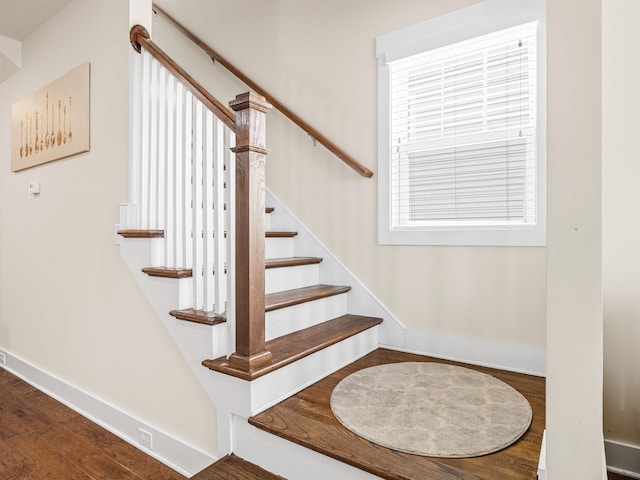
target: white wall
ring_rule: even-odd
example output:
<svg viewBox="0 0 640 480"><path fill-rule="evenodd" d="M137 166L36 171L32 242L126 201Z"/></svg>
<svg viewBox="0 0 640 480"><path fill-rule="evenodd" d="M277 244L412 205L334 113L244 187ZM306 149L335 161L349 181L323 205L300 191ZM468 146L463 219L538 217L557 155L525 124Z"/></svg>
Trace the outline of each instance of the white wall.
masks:
<svg viewBox="0 0 640 480"><path fill-rule="evenodd" d="M545 348L549 337L555 351L550 362L565 375L578 375L554 393L558 416L573 409L564 403L586 387L588 402L580 402L594 423L599 422L601 406L598 401L601 378L601 297L599 291L599 220L600 86L600 27L599 6L577 0L551 0L549 17L554 26L547 49L554 57L548 80L553 83L554 118L548 127L557 144L553 145L555 189L548 202L554 202L554 241L568 241L552 254L565 259L552 267L553 287L551 332L546 331L547 277L545 248L394 247L376 245L376 187L375 180L362 179L294 129L277 132L284 123L278 113L270 113L268 186L410 329ZM470 0L395 1L367 0L304 2L297 0L179 0L157 0L160 4L260 84L368 167L377 170L374 37L474 3ZM607 199L614 192L624 206L622 213L638 212L632 197L636 156L629 151L636 137L634 125L607 130L609 119L621 112L606 108L624 108L629 119L636 103L626 95L635 82L634 69L621 62L632 56L628 50L616 60L609 79L605 75L604 109L604 148L624 150L604 172L604 255L606 334L606 435L637 444L640 440L638 421L637 338L638 334L637 253L636 223L623 224L608 213ZM242 88L207 62L198 63L192 57L204 58L204 54L187 55L188 44L156 20L154 28L160 45L191 66L190 70L225 102ZM636 48L634 17L621 10L608 28L622 37L611 43ZM574 280L588 288L575 297L579 307L568 319L562 317L563 279ZM584 144L591 171L566 172L578 158L572 143ZM588 177L588 191L573 192L575 179ZM622 8L633 0L602 3L610 8ZM585 196L586 205L572 204L574 192ZM578 234L563 229L574 223L585 228ZM593 445L601 440L601 432L593 431L588 441ZM572 252L573 235L586 242ZM574 353L588 362L583 366L570 359ZM578 310L584 308L590 319L580 318ZM616 23L621 19L628 24L620 31ZM591 133L575 132L574 123ZM582 295L589 301L581 308ZM293 155L299 147L306 153Z"/></svg>
<svg viewBox="0 0 640 480"><path fill-rule="evenodd" d="M285 123L277 112L269 113L267 175L268 187L408 328L451 335L540 348L545 346L545 248L379 246L377 242L377 176L364 180L321 146L314 148L310 139L296 127L279 128ZM377 171L377 75L374 37L470 4L474 0L354 0L346 1L254 0L162 0L157 2L280 100L373 171ZM154 24L154 37L162 48L189 66L190 70L225 103L242 90L208 63L204 69L183 49L184 41L170 32L159 17Z"/></svg>
<svg viewBox="0 0 640 480"><path fill-rule="evenodd" d="M23 41L23 69L0 85L0 288L0 348L204 452L215 452L215 410L209 399L169 337L123 263L114 242L114 225L118 220L118 205L126 199L128 148L128 118L129 6L126 0L76 0ZM91 61L91 152L14 174L10 172L10 110L13 103L50 82L84 61ZM42 195L34 198L27 193L27 184L30 179L40 179Z"/></svg>
<svg viewBox="0 0 640 480"><path fill-rule="evenodd" d="M634 0L607 0L603 5L603 279L604 305L604 413L605 435L608 439L633 445L640 451L640 328L640 197L637 192L640 181L640 146L637 141L640 130L640 58L636 52L640 41L640 3Z"/></svg>
<svg viewBox="0 0 640 480"><path fill-rule="evenodd" d="M547 401L547 479L552 480L578 479L591 480L603 479L602 393L602 342L601 167L602 163L601 56L601 20L602 0L552 0L547 5L548 74L547 81L548 102L547 167Z"/></svg>

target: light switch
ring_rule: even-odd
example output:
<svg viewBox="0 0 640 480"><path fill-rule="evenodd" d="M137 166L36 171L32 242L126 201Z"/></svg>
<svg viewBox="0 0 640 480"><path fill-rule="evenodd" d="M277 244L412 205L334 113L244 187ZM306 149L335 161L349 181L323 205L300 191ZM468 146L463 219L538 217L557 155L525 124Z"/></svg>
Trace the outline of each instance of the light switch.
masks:
<svg viewBox="0 0 640 480"><path fill-rule="evenodd" d="M38 195L40 192L40 184L39 180L33 180L29 182L28 187L28 192L33 195Z"/></svg>

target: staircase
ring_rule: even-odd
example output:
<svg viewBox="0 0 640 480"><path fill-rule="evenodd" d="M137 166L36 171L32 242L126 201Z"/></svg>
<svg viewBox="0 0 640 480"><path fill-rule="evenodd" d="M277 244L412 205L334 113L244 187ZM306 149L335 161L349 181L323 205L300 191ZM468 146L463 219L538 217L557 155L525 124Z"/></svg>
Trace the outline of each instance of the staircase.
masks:
<svg viewBox="0 0 640 480"><path fill-rule="evenodd" d="M419 469L406 466L408 459L369 444L362 459L347 447L351 441L335 424L312 442L314 425L326 427L333 422L326 412L332 382L360 359L374 355L381 344L402 344L404 330L376 300L277 199L264 189L264 116L269 106L258 96L246 93L231 104L236 116L203 89L152 42L142 27L134 27L130 33L134 49L148 51L159 63L144 57L139 76L151 82L141 88L140 104L132 110L141 116L140 139L133 138L129 202L121 207L120 253L193 371L213 401L217 414L218 463L194 477L200 480L224 478L252 480L281 478L234 456L234 452L289 479L321 480L328 478L371 479L375 478L404 479L495 478L466 473L444 462L418 462ZM297 394L308 387L320 391L321 404L297 411L295 419L278 406L301 402ZM330 442L348 438L340 456L316 445ZM289 458L298 467L281 469L275 457ZM535 446L542 431L536 427L531 444ZM392 462L376 468L376 461L383 458ZM286 434L279 427L283 424L294 425ZM372 173L364 169L361 174L366 177ZM527 473L532 460L528 455Z"/></svg>

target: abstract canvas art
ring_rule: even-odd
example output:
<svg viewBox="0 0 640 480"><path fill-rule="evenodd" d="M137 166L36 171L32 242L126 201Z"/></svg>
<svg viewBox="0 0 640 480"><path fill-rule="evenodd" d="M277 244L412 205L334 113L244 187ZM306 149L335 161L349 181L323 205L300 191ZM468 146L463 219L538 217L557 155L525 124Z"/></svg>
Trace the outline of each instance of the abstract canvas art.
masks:
<svg viewBox="0 0 640 480"><path fill-rule="evenodd" d="M89 151L90 145L90 62L85 62L71 71L16 103L12 107L11 171L15 172L80 153Z"/></svg>

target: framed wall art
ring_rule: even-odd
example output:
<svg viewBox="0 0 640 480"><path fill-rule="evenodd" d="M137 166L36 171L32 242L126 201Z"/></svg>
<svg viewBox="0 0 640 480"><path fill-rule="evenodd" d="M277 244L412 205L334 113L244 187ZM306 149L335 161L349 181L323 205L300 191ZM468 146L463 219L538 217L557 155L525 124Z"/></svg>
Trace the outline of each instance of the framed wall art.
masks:
<svg viewBox="0 0 640 480"><path fill-rule="evenodd" d="M71 71L16 103L12 106L11 169L14 172L89 151L90 147L90 62L85 62Z"/></svg>

